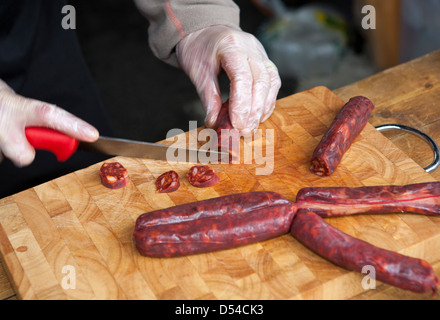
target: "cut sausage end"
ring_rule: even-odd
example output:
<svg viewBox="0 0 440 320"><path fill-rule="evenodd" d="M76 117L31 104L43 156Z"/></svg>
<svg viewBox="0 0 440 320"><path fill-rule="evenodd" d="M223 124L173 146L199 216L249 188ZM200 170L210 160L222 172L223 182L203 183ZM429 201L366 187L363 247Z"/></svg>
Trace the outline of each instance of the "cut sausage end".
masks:
<svg viewBox="0 0 440 320"><path fill-rule="evenodd" d="M318 159L313 159L311 162L310 171L316 175L321 176L327 176L331 175L331 174L325 163L322 160Z"/></svg>

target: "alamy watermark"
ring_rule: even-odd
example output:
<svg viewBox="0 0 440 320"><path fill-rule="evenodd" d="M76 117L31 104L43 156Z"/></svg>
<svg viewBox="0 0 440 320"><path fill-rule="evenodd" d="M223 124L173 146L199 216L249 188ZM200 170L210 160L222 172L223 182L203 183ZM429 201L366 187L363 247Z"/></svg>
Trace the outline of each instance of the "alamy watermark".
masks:
<svg viewBox="0 0 440 320"><path fill-rule="evenodd" d="M210 163L213 164L251 164L260 165L260 167L255 167L255 175L268 175L272 173L274 169L274 144L275 136L274 129L258 129L251 134L245 135L240 134L236 129L222 129L220 132L221 139L219 142L217 133L214 129L206 128L197 131L197 121L189 121L189 133L187 136L182 129L172 129L167 132L166 140L174 142L169 146L166 158L168 162L198 162L204 164ZM200 149L207 153L193 154L188 154L183 150L186 148L193 150ZM219 158L216 152L233 153L233 158L227 157ZM204 144L199 148L199 143L199 142Z"/></svg>
<svg viewBox="0 0 440 320"><path fill-rule="evenodd" d="M76 29L76 11L74 6L70 5L64 5L62 8L61 13L64 15L62 19L61 24L62 28L66 30L71 29Z"/></svg>
<svg viewBox="0 0 440 320"><path fill-rule="evenodd" d="M362 280L362 288L367 290L368 289L376 289L376 272L374 266L370 265L366 265L362 267L361 273L366 275Z"/></svg>
<svg viewBox="0 0 440 320"><path fill-rule="evenodd" d="M71 29L76 29L76 8L72 5L64 5L62 8L61 13L64 15L62 19L61 24L62 28L66 30ZM362 14L366 15L362 19L361 24L363 29L367 30L368 29L376 29L376 8L372 5L364 5L361 10Z"/></svg>
<svg viewBox="0 0 440 320"><path fill-rule="evenodd" d="M376 10L374 6L370 5L364 5L361 10L362 14L366 14L365 15L362 19L361 24L363 29L367 30L368 29L376 29Z"/></svg>
<svg viewBox="0 0 440 320"><path fill-rule="evenodd" d="M64 265L61 272L64 274L66 274L62 279L61 283L61 287L66 290L71 289L76 289L76 271L74 266L70 265Z"/></svg>

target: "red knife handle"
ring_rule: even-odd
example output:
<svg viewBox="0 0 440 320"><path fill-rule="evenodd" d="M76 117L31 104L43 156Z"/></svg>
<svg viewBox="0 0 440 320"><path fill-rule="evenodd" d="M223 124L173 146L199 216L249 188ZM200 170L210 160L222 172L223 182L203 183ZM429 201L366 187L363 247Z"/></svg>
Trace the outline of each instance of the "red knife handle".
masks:
<svg viewBox="0 0 440 320"><path fill-rule="evenodd" d="M76 150L78 146L79 141L65 134L55 130L43 127L26 127L25 130L25 134L27 139L32 146L36 149L40 149L49 151L53 153L56 157L59 162L63 162L70 158Z"/></svg>

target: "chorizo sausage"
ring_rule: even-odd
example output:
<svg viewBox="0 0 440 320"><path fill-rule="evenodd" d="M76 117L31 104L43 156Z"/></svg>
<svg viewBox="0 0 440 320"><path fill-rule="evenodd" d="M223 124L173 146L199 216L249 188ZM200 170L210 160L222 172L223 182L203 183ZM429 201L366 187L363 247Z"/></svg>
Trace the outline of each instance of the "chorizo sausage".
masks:
<svg viewBox="0 0 440 320"><path fill-rule="evenodd" d="M229 100L226 100L223 104L217 118L215 129L217 134L218 150L220 151L229 153L228 163L239 163L240 153L239 151L240 147L240 136L238 131L232 125L229 115ZM222 163L224 160L222 158Z"/></svg>
<svg viewBox="0 0 440 320"><path fill-rule="evenodd" d="M331 175L339 164L344 154L349 148L354 140L360 133L367 123L370 115L374 107L373 103L366 97L358 96L350 99L338 113L327 131L314 151L312 156L310 170L313 173L320 176L326 176Z"/></svg>
<svg viewBox="0 0 440 320"><path fill-rule="evenodd" d="M137 218L133 235L134 241L138 250L142 255L158 257L170 257L211 251L230 248L267 239L288 233L296 208L293 204L278 193L262 191L237 194L204 200L180 205L143 214Z"/></svg>
<svg viewBox="0 0 440 320"><path fill-rule="evenodd" d="M205 187L209 187L219 183L220 180L213 168L207 165L197 165L191 167L187 175L188 180L193 186L202 188Z"/></svg>
<svg viewBox="0 0 440 320"><path fill-rule="evenodd" d="M294 212L292 206L288 204L261 208L250 212L223 216L214 216L184 222L158 225L140 230L137 230L135 236L135 242L139 252L143 255L155 257L172 257L222 250L270 239L288 233Z"/></svg>
<svg viewBox="0 0 440 320"><path fill-rule="evenodd" d="M112 189L118 189L124 187L128 184L129 178L128 171L123 165L118 162L110 162L112 163L105 162L101 167L99 172L101 179L101 183L106 187Z"/></svg>
<svg viewBox="0 0 440 320"><path fill-rule="evenodd" d="M157 178L155 183L156 187L158 193L168 193L176 191L180 186L180 180L178 175L176 171L171 170L162 174Z"/></svg>
<svg viewBox="0 0 440 320"><path fill-rule="evenodd" d="M328 217L348 215L362 213L401 213L405 212L428 215L440 215L440 182L428 182L406 185L368 186L354 188L344 187L312 187L300 189L296 198L296 203L299 208L309 208L314 209L316 213L322 217Z"/></svg>
<svg viewBox="0 0 440 320"><path fill-rule="evenodd" d="M377 280L403 289L421 293L431 290L435 294L439 281L430 264L423 260L410 257L380 248L359 239L354 238L335 228L326 222L319 216L312 211L303 209L299 209L296 214L292 223L291 230L292 235L306 246L323 257L341 267L361 273L364 266L370 266L374 268L375 274Z"/></svg>
<svg viewBox="0 0 440 320"><path fill-rule="evenodd" d="M150 212L145 213L139 216L136 221L136 229L140 229L158 225L184 222L215 216L221 216L245 213L263 208L278 205L288 204L292 203L279 193L268 191L257 191L255 192L250 192L234 194L183 204Z"/></svg>

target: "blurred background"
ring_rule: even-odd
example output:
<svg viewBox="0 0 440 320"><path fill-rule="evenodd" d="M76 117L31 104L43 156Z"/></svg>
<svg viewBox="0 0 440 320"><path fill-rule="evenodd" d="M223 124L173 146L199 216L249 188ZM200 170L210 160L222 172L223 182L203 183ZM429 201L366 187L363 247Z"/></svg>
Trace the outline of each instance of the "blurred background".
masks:
<svg viewBox="0 0 440 320"><path fill-rule="evenodd" d="M320 0L235 0L241 9L241 28L258 37L277 66L283 79L278 99L320 85L335 89L440 48L439 29L440 0ZM203 125L204 113L194 87L183 71L163 63L154 56L148 46L148 21L140 14L132 1L122 0L70 0L76 9L76 29L85 58L112 121L117 137L154 142L164 140L169 129L176 128L188 131L188 120L197 120L199 127ZM369 26L375 21L376 29L363 29L362 23L367 14L361 11L365 5L372 5L375 10L376 21L364 20ZM229 81L223 73L219 78L224 99L228 96Z"/></svg>

